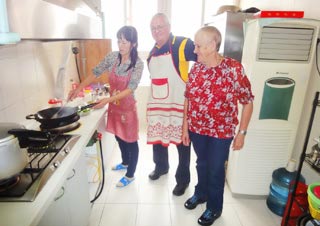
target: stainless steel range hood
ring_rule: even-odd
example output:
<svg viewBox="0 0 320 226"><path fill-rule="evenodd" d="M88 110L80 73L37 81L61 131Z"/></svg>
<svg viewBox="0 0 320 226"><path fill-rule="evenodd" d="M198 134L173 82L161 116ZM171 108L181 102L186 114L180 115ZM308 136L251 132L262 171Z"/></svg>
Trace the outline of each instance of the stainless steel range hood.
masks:
<svg viewBox="0 0 320 226"><path fill-rule="evenodd" d="M19 34L22 40L33 40L50 41L67 40L90 39L98 39L103 38L102 30L102 14L98 5L88 4L95 1L83 0L7 0L7 12L10 31Z"/></svg>

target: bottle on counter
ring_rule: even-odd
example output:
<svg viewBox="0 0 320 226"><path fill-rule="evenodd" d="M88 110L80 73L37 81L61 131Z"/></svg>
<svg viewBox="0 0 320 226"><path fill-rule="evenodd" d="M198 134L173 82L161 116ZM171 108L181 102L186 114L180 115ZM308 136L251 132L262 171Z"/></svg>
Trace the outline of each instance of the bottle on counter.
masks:
<svg viewBox="0 0 320 226"><path fill-rule="evenodd" d="M92 101L92 87L90 86L86 86L88 87L85 87L83 91L84 95L83 102L86 103L91 103Z"/></svg>

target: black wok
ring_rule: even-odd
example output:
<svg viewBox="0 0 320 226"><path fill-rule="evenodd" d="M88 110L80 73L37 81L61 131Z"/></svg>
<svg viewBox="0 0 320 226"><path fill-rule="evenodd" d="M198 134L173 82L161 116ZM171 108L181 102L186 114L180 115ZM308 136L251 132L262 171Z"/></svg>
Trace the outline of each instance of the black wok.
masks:
<svg viewBox="0 0 320 226"><path fill-rule="evenodd" d="M35 114L31 114L26 116L26 119L34 119L41 123L41 124L48 125L59 125L59 124L64 122L71 121L77 117L78 116L78 112L88 108L90 108L97 104L98 103L93 103L88 105L80 107L65 107L67 106L61 107L55 107L49 108L39 111Z"/></svg>
<svg viewBox="0 0 320 226"><path fill-rule="evenodd" d="M39 111L35 114L31 114L26 116L27 119L34 119L41 123L42 124L58 124L62 122L67 121L73 118L78 115L78 108L76 107L53 107L51 108L50 108Z"/></svg>

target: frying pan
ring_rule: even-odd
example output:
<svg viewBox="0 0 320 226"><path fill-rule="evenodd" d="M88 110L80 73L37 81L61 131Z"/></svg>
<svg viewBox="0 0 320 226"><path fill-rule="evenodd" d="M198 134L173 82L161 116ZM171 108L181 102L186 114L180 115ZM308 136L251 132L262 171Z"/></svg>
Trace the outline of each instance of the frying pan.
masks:
<svg viewBox="0 0 320 226"><path fill-rule="evenodd" d="M41 123L42 124L49 125L47 124L53 125L62 123L73 119L77 116L78 116L78 112L88 108L90 108L96 105L98 103L94 103L80 107L65 107L67 106L61 107L54 107L41 110L34 114L27 115L25 119L34 119Z"/></svg>
<svg viewBox="0 0 320 226"><path fill-rule="evenodd" d="M77 116L78 112L78 108L76 107L53 107L47 109L41 110L34 114L27 115L25 119L34 119L41 123L42 124L58 124L62 122L67 121Z"/></svg>

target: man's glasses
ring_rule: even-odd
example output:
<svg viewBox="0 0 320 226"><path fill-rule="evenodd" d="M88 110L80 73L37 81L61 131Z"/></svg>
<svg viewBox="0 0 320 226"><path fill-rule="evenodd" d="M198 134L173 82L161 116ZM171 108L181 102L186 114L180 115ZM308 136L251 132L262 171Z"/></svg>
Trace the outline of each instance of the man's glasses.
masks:
<svg viewBox="0 0 320 226"><path fill-rule="evenodd" d="M165 28L167 25L159 25L155 27L151 27L151 30L152 32L159 31Z"/></svg>

